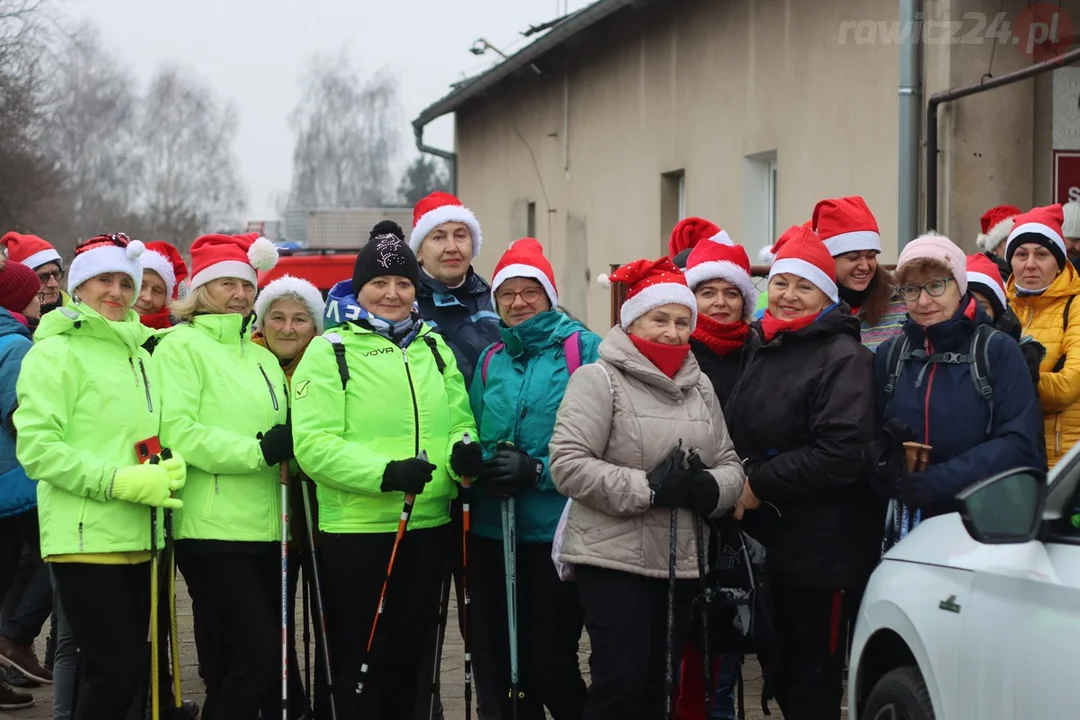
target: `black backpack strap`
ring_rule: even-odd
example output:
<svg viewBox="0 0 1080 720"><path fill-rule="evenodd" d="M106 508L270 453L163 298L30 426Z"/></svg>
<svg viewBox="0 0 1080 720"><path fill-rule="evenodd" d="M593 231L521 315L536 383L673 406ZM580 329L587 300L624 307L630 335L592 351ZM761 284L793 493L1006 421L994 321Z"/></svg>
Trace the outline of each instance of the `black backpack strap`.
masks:
<svg viewBox="0 0 1080 720"><path fill-rule="evenodd" d="M423 341L429 348L434 357L437 368L440 375L444 373L446 367L446 363L438 349L437 342L433 336L429 333L422 336Z"/></svg>
<svg viewBox="0 0 1080 720"><path fill-rule="evenodd" d="M886 361L887 375L885 385L886 399L890 399L894 394L897 382L906 361L911 355L910 339L903 333L890 345Z"/></svg>
<svg viewBox="0 0 1080 720"><path fill-rule="evenodd" d="M989 357L989 347L994 335L1001 332L988 325L980 325L976 330L972 337L970 353L971 359L970 363L972 377L978 391L988 405L989 411L989 419L987 427L987 435L992 430L994 409L992 379L992 369Z"/></svg>
<svg viewBox="0 0 1080 720"><path fill-rule="evenodd" d="M349 371L346 360L345 349L341 336L336 333L327 333L323 336L332 345L340 377L343 391L345 390L349 377Z"/></svg>

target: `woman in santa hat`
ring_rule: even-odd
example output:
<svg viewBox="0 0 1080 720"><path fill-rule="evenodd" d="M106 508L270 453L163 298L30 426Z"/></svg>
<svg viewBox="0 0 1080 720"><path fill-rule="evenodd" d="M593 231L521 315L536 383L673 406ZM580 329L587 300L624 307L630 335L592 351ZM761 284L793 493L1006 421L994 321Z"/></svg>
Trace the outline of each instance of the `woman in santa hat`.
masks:
<svg viewBox="0 0 1080 720"><path fill-rule="evenodd" d="M505 593L501 508L507 498L515 498L517 571L520 601L517 629L521 665L518 710L521 717L541 717L546 706L555 720L581 718L588 694L576 658L583 620L574 582L561 582L551 557L554 534L567 500L554 487L549 470L548 450L557 411L570 376L584 363L595 362L600 338L560 309L553 270L539 242L528 237L514 242L496 265L491 294L501 319L501 341L484 350L469 390L485 462L472 502L472 527L477 571L469 575L478 579L489 609L484 618L473 612L473 622L487 622L494 652L498 696L503 700L503 717L511 718L509 640Z"/></svg>
<svg viewBox="0 0 1080 720"><path fill-rule="evenodd" d="M162 338L153 356L163 379L161 436L164 443L190 460L190 477L182 495L188 511L177 514L174 529L177 559L193 601L193 610L210 631L211 647L200 652L207 689L203 719L255 720L261 710L265 717L280 714L281 642L281 514L278 464L293 458L286 379L274 354L251 341L257 270L268 270L276 264L277 250L270 241L253 234L237 236L207 235L192 243L191 294L171 307L180 324Z"/></svg>
<svg viewBox="0 0 1080 720"><path fill-rule="evenodd" d="M1080 303L1074 302L1080 291L1080 274L1069 261L1062 231L1063 213L1061 204L1033 209L1013 218L1014 225L1006 240L1005 258L1013 270L1006 289L1010 304L1026 331L1047 350L1040 367L1039 394L1045 417L1045 435L1048 461L1051 468L1080 440Z"/></svg>
<svg viewBox="0 0 1080 720"><path fill-rule="evenodd" d="M895 293L891 274L877 263L881 250L881 238L876 220L861 196L825 199L816 204L810 225L834 258L839 299L848 305L861 324L861 341L868 348L873 351L884 341L899 334L907 317L905 304Z"/></svg>
<svg viewBox="0 0 1080 720"><path fill-rule="evenodd" d="M167 329L175 323L168 304L178 301L180 283L187 277L188 268L176 247L164 241L153 241L146 244L146 251L142 257L144 272L143 283L134 308L139 315L143 324L155 329Z"/></svg>
<svg viewBox="0 0 1080 720"><path fill-rule="evenodd" d="M550 446L549 470L556 489L572 499L559 560L573 566L592 647L592 683L584 716L596 720L603 718L661 717L665 703L665 662L678 662L689 630L690 602L698 587L698 547L695 537L695 517L727 515L741 491L744 473L731 443L717 396L692 355L689 340L697 319L697 302L681 273L667 257L657 261L639 260L622 267L601 282L622 282L629 288L620 313L620 325L611 329L599 347L600 361L581 367L570 379L559 410ZM674 608L668 606L669 573L676 575ZM674 565L668 550L672 531L677 543ZM667 612L676 622L668 639Z"/></svg>
<svg viewBox="0 0 1080 720"><path fill-rule="evenodd" d="M160 507L180 509L182 501L169 495L182 489L187 472L179 450L170 459L154 464L143 461L139 447L158 439L162 383L145 345L151 334L131 309L142 281L142 243L117 234L92 238L78 246L67 280L73 304L42 317L33 346L25 356L17 386L18 409L14 413L17 455L28 476L39 480L38 493L42 556L51 564L57 593L81 654L75 720L125 717L134 698L145 696L147 676L146 643L149 628L151 516Z"/></svg>
<svg viewBox="0 0 1080 720"><path fill-rule="evenodd" d="M62 258L52 244L37 236L12 232L8 232L0 239L0 243L9 260L23 263L35 271L41 282L40 298L42 315L56 308L70 304L70 296L61 289L61 282L65 276Z"/></svg>
<svg viewBox="0 0 1080 720"><path fill-rule="evenodd" d="M996 265L1003 279L1008 279L1012 273L1012 269L1009 263L1005 258L1005 244L1014 225L1014 217L1022 213L1018 207L1010 205L998 205L988 210L981 216L980 223L981 230L976 239L976 244L983 252L982 254Z"/></svg>
<svg viewBox="0 0 1080 720"><path fill-rule="evenodd" d="M749 358L727 411L734 444L746 467L747 481L735 510L747 531L765 546L781 654L762 653L763 668L784 714L808 719L839 717L848 620L879 553L883 513L862 474L862 450L874 435L873 354L860 343L859 322L840 301L832 254L807 225L790 232L779 244L769 275L767 311L753 326Z"/></svg>

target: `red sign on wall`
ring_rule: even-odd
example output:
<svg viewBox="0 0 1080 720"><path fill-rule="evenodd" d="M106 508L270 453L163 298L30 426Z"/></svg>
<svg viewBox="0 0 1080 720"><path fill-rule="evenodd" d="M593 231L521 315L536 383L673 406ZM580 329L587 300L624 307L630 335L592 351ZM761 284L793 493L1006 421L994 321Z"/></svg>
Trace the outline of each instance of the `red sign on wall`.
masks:
<svg viewBox="0 0 1080 720"><path fill-rule="evenodd" d="M1054 150L1053 155L1054 180L1053 185L1053 203L1063 203L1080 199L1080 151Z"/></svg>

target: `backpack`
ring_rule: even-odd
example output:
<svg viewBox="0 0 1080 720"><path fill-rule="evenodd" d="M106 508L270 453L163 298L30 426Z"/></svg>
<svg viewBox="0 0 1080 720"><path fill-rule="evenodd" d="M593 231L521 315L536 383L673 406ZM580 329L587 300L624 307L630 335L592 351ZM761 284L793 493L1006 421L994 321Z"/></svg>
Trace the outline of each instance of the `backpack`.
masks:
<svg viewBox="0 0 1080 720"><path fill-rule="evenodd" d="M566 364L568 370L571 375L582 365L582 351L580 337L580 331L576 331L565 338L563 345ZM499 341L488 347L481 360L481 382L486 385L488 366L494 354L505 347L505 343Z"/></svg>
<svg viewBox="0 0 1080 720"><path fill-rule="evenodd" d="M937 352L928 356L925 350L913 348L906 333L899 335L896 341L890 346L886 360L887 375L885 389L886 400L891 399L895 391L897 382L909 358L925 359L928 364L969 364L973 381L980 395L988 403L989 417L987 428L988 435L993 428L993 376L988 351L990 343L995 334L1005 334L989 325L979 325L972 336L968 354L952 352ZM922 372L915 385L921 386Z"/></svg>
<svg viewBox="0 0 1080 720"><path fill-rule="evenodd" d="M335 356L343 391L347 385L350 375L346 360L345 347L341 336L337 333L330 332L321 336L331 343ZM447 366L438 349L436 339L429 334L419 336L428 347L434 357L438 372L441 376Z"/></svg>

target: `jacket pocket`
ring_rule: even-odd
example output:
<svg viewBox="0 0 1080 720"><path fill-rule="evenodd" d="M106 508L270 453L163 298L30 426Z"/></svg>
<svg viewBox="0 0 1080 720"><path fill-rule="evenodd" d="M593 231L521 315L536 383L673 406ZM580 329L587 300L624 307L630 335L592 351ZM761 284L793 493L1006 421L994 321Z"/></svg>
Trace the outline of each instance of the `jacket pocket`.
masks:
<svg viewBox="0 0 1080 720"><path fill-rule="evenodd" d="M215 498L219 493L218 474L213 474L205 505L204 513L206 516L210 515Z"/></svg>

